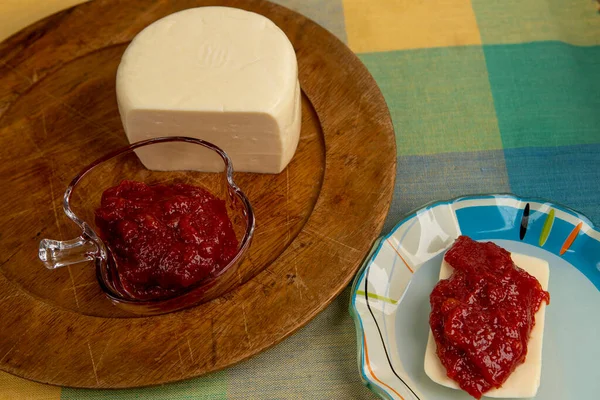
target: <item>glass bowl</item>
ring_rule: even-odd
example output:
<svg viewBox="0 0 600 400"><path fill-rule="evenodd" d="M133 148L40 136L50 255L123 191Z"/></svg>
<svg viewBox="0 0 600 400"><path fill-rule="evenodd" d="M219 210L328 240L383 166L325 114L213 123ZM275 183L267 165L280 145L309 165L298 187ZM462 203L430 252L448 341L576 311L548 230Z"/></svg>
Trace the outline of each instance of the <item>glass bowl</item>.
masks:
<svg viewBox="0 0 600 400"><path fill-rule="evenodd" d="M232 162L224 151L209 142L187 137L162 137L137 142L112 152L98 159L83 169L71 182L64 195L63 208L66 215L81 228L81 235L75 239L64 241L42 239L39 246L39 258L49 270L69 265L94 261L98 283L108 298L117 306L132 313L147 315L166 313L189 307L216 298L230 290L239 283L237 269L248 249L253 235L255 224L254 214L249 200L234 182ZM124 180L140 181L150 185L159 184L181 183L202 187L218 198L224 201L239 244L237 252L228 265L190 286L167 297L145 300L134 297L123 286L115 261L106 245L96 232L94 213L99 206L103 191L117 185ZM209 165L211 172L201 172L189 170L169 171L148 170L137 156L143 160L151 154L157 156L156 160L161 161L160 156L188 153L191 149Z"/></svg>

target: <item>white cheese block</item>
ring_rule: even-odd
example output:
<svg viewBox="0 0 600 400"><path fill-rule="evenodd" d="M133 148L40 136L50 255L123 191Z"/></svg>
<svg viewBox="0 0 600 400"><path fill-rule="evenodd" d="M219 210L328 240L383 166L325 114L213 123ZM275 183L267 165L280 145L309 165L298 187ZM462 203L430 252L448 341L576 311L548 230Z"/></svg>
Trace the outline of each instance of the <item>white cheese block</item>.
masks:
<svg viewBox="0 0 600 400"><path fill-rule="evenodd" d="M500 388L492 389L483 395L487 397L498 398L527 398L535 396L540 384L544 324L546 303L543 301L535 317L535 324L529 340L527 354L525 362L516 368ZM446 370L436 354L436 344L430 329L428 342L426 350L424 368L430 379L439 384L454 389L460 389L457 383L446 375ZM525 255L512 253L511 256L514 263L537 279L544 290L548 290L549 268L547 261ZM440 280L450 278L453 268L447 263L443 261L440 272Z"/></svg>
<svg viewBox="0 0 600 400"><path fill-rule="evenodd" d="M292 45L284 33L270 20L258 14L238 9L225 7L198 7L175 13L156 21L140 32L126 49L118 69L116 83L118 105L125 131L130 142L161 136L190 136L208 141L224 149L232 160L236 171L264 173L279 173L286 167L295 153L299 140L301 117L300 91L296 56ZM158 170L191 170L212 171L222 169L222 163L215 158L199 156L196 146L178 143L166 145L144 147L136 151L146 168Z"/></svg>

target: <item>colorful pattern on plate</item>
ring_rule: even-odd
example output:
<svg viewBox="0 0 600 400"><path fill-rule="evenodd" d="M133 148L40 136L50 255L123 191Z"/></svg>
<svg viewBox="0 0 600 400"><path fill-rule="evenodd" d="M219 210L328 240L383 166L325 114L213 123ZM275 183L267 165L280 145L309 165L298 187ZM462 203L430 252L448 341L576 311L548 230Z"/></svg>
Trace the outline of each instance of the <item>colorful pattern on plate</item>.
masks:
<svg viewBox="0 0 600 400"><path fill-rule="evenodd" d="M442 387L432 382L422 370L428 332L429 294L436 282L443 254L461 233L477 240L492 241L512 251L544 259L550 263L550 286L553 307L548 308L545 334L544 367L538 397L544 399L585 398L599 389L597 379L593 379L593 355L600 356L600 346L594 336L600 325L600 320L590 320L588 313L600 306L600 231L584 216L565 207L547 202L520 198L510 195L489 195L467 197L431 204L405 218L386 236L377 242L353 285L350 311L356 324L359 353L359 367L364 383L383 398L403 400L470 399L466 393ZM578 337L579 346L574 348L567 332ZM569 326L568 330L559 328Z"/></svg>

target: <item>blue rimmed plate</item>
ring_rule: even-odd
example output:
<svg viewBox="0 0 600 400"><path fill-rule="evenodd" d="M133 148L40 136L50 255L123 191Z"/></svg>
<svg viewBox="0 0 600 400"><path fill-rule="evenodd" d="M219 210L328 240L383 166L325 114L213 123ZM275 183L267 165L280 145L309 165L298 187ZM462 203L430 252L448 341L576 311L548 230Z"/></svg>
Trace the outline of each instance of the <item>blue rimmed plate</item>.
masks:
<svg viewBox="0 0 600 400"><path fill-rule="evenodd" d="M424 372L424 358L429 330L429 295L437 282L443 255L459 235L466 235L476 240L492 241L510 251L547 260L550 266L549 290L552 300L546 312L541 383L536 400L594 399L600 392L600 374L597 363L600 358L600 260L600 231L584 216L565 207L547 202L508 195L489 195L464 197L429 205L405 218L390 233L379 240L354 282L350 308L357 330L360 372L366 385L381 397L397 400L466 400L471 398L464 392L443 387L430 380Z"/></svg>

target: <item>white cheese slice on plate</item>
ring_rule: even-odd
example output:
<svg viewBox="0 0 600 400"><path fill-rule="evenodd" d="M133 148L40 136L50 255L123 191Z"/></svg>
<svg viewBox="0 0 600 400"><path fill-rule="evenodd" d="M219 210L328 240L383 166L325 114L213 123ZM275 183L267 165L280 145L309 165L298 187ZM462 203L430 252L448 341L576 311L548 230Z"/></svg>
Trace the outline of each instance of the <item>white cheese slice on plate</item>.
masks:
<svg viewBox="0 0 600 400"><path fill-rule="evenodd" d="M484 394L485 397L500 398L529 398L535 396L540 384L542 357L542 349L546 302L542 302L540 308L535 316L535 324L532 330L528 344L527 356L525 362L517 367L500 388L492 389ZM446 375L446 370L436 354L436 344L430 329L425 358L424 369L429 378L441 385L455 389L460 389L459 385ZM537 279L544 290L548 290L549 272L549 264L544 260L520 254L512 253L511 257L514 263ZM449 278L452 273L452 268L444 259L440 271L440 280Z"/></svg>
<svg viewBox="0 0 600 400"><path fill-rule="evenodd" d="M243 10L226 7L200 7L177 12L152 23L136 36L125 51L118 69L116 82L117 98L124 129L130 142L162 136L190 136L208 141L220 147L228 153L236 171L264 173L279 173L288 165L296 150L299 139L301 119L301 93L298 81L298 67L294 49L284 32L264 16ZM178 143L140 148L136 152L146 168L157 170L190 170L213 171L223 169L219 158L198 156L199 146Z"/></svg>

